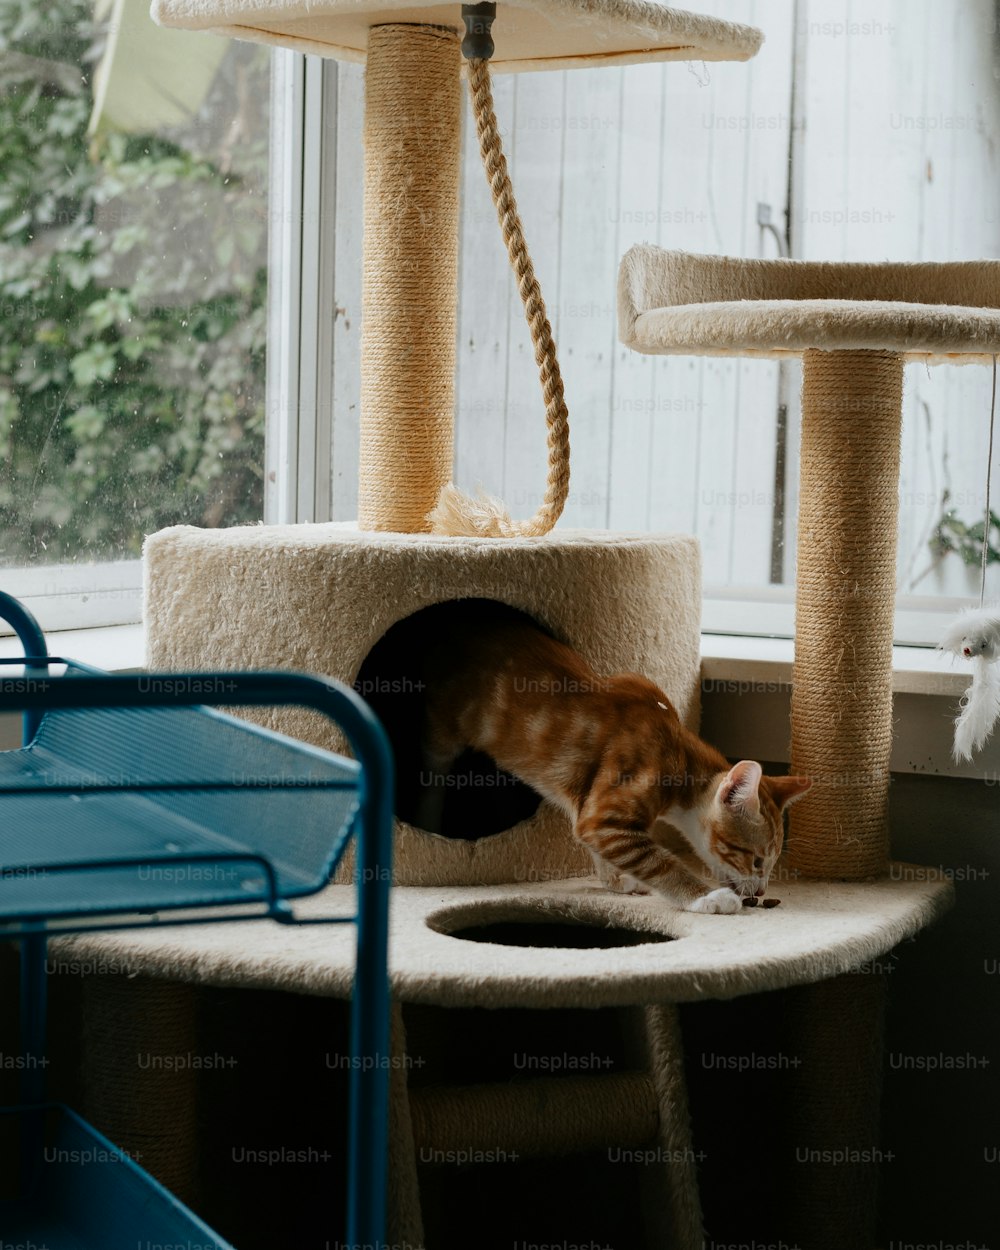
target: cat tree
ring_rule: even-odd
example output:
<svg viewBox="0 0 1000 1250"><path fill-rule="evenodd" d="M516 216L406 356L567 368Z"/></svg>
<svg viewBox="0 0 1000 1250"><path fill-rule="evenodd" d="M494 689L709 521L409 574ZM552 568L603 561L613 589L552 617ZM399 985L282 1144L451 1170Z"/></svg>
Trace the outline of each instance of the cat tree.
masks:
<svg viewBox="0 0 1000 1250"><path fill-rule="evenodd" d="M1000 263L833 263L712 257L639 246L625 254L619 276L619 337L632 349L649 354L802 357L802 422L790 767L815 779L809 802L791 810L788 846L780 872L808 878L858 880L883 878L889 868L888 808L892 735L892 665L904 363L992 363L1000 335ZM828 1055L828 1082L811 1081L816 1131L829 1145L876 1140L877 1120L862 1109L878 1103L882 997L871 977L859 987L856 977L815 986L796 1038L799 1048L818 1069ZM796 1201L813 1210L853 1211L856 1229L872 1210L873 1167L816 1172Z"/></svg>
<svg viewBox="0 0 1000 1250"><path fill-rule="evenodd" d="M544 531L557 517L565 478L550 472L550 512L531 537L435 536L427 518L451 476L457 288L461 12L457 5L239 0L154 0L157 21L367 62L360 525L282 525L209 532L180 526L151 537L145 550L148 657L151 668L297 667L355 681L368 653L388 629L429 604L470 597L496 600L526 611L578 648L600 673L635 668L659 681L690 725L697 719L700 588L696 543L687 537ZM920 878L851 884L781 880L782 908L727 918L678 913L654 899L614 896L597 887L563 817L544 804L534 816L489 838L445 839L399 823L390 964L397 1003L460 1007L622 1007L638 1022L634 1072L534 1084L534 1095L486 1085L408 1089L405 1064L394 1069L390 1242L422 1245L417 1148L507 1141L528 1155L571 1153L602 1143L658 1145L675 1162L652 1170L646 1201L649 1244L697 1250L703 1241L675 1003L819 982L883 954L948 905L948 885ZM344 934L248 925L233 935L218 928L72 939L74 950L147 975L169 997L181 1036L190 1034L190 985L236 985L339 997L349 994L352 959ZM534 0L502 5L494 29L494 69L568 68L670 59L747 59L759 48L760 32L634 0ZM807 1226L811 1247L864 1245L870 1213L849 1202L836 1216L823 1209ZM466 940L477 928L548 925L547 949ZM567 949L559 943L562 926L629 931L622 949ZM145 1112L127 1089L107 1112L125 1145ZM551 373L545 376L551 452L559 460L558 397ZM314 722L288 715L276 727L323 743ZM93 977L86 992L98 1019L107 990ZM335 908L347 885L333 885L317 907ZM808 1077L813 1098L829 1073L821 1064ZM394 1045L401 1057L407 1041L398 1007ZM866 1124L865 1087L849 1102Z"/></svg>

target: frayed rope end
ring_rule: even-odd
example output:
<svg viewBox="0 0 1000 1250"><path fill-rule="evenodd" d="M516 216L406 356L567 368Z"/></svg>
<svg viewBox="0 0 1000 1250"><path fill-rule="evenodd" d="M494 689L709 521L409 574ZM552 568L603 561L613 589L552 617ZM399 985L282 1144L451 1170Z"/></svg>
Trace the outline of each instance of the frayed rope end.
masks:
<svg viewBox="0 0 1000 1250"><path fill-rule="evenodd" d="M517 522L512 519L503 501L480 490L475 497L465 494L451 482L442 488L436 506L427 516L433 534L460 537L504 537L533 536L543 532L533 521Z"/></svg>

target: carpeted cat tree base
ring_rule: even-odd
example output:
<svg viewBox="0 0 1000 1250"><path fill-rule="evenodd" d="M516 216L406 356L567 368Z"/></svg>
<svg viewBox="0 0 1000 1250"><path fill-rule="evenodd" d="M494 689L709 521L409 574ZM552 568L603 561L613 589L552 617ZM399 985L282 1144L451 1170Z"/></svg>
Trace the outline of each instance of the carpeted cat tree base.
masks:
<svg viewBox="0 0 1000 1250"><path fill-rule="evenodd" d="M784 876L773 884L782 906L732 917L686 914L655 898L611 894L597 884L562 815L544 803L533 816L489 837L444 838L398 822L390 966L396 1004L443 1008L612 1009L624 1011L635 1027L634 1067L627 1073L569 1081L553 1075L529 1096L481 1083L409 1091L403 1020L396 1019L390 1242L423 1246L418 1162L422 1151L446 1151L459 1142L507 1140L527 1157L573 1155L598 1142L661 1149L668 1165L642 1171L647 1244L699 1250L703 1234L675 1004L813 983L879 957L949 906L949 884L902 872L876 882L838 887ZM380 639L429 605L473 597L519 608L579 649L599 673L638 670L658 680L690 725L698 719L700 590L697 545L690 537L565 533L507 542L359 532L351 525L300 525L207 531L182 526L153 535L146 548L146 614L149 666L154 669L293 668L356 682ZM353 936L344 927L295 928L249 923L71 938L72 954L165 981L348 998L354 959ZM265 723L338 750L342 744L323 721L286 708ZM302 906L306 915L350 910L352 887L339 883Z"/></svg>
<svg viewBox="0 0 1000 1250"><path fill-rule="evenodd" d="M781 881L781 906L773 910L747 909L737 916L708 916L677 910L664 900L610 893L593 878L479 887L407 887L394 890L390 940L390 969L393 992L400 1001L449 1007L602 1008L726 998L822 981L878 959L948 910L954 894L950 883L929 870L899 863L884 880L859 883ZM281 989L319 996L348 997L353 973L353 935L339 927L294 928L253 921L239 924L88 935L58 941L68 957L98 959L143 975L222 986ZM353 887L335 885L295 907L304 917L348 912Z"/></svg>
<svg viewBox="0 0 1000 1250"><path fill-rule="evenodd" d="M145 615L150 669L294 669L339 678L373 700L381 684L419 683L419 669L363 670L371 651L391 628L430 606L473 597L520 609L580 651L600 674L637 670L657 680L689 725L697 722L699 689L700 569L696 539L685 536L629 535L565 531L539 539L490 540L360 532L351 524L240 527L218 531L179 526L148 538L145 553ZM447 839L397 821L394 874L396 884L478 885L590 874L592 860L572 838L567 816L546 802L530 817L486 839L475 826ZM337 751L345 744L322 717L296 709L281 709L258 717L268 726ZM490 806L496 794L484 791L483 804Z"/></svg>

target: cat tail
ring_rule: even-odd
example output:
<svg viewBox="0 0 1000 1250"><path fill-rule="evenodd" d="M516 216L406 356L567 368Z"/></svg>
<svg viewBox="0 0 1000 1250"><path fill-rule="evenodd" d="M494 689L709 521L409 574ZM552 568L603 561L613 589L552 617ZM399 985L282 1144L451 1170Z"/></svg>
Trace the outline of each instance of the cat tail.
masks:
<svg viewBox="0 0 1000 1250"><path fill-rule="evenodd" d="M973 677L972 683L962 700L960 714L956 720L953 754L957 761L970 761L974 751L981 751L1000 716L1000 665L977 655L972 661Z"/></svg>

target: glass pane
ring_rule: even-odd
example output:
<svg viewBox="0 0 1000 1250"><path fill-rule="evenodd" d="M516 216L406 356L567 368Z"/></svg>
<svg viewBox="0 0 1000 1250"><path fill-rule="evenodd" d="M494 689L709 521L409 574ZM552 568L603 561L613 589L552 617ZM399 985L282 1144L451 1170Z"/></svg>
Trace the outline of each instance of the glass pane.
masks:
<svg viewBox="0 0 1000 1250"><path fill-rule="evenodd" d="M147 0L46 0L4 0L0 16L0 567L113 560L139 556L143 535L175 522L214 527L257 520L262 515L269 57L265 49L209 36L163 31L149 20Z"/></svg>

